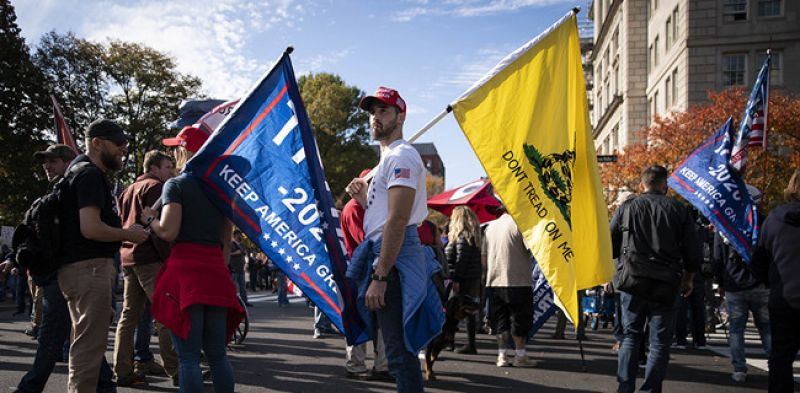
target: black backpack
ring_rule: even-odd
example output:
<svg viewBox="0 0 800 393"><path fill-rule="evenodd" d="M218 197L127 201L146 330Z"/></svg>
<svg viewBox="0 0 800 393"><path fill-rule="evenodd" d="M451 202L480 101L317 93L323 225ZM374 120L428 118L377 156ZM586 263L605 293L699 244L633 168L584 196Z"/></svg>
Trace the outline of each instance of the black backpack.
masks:
<svg viewBox="0 0 800 393"><path fill-rule="evenodd" d="M631 200L619 208L622 210L623 238L622 247L616 274L614 278L614 284L615 288L629 293L663 306L671 306L676 299L681 283L683 270L680 261L665 261L643 253L637 250L631 231L632 223L630 216Z"/></svg>
<svg viewBox="0 0 800 393"><path fill-rule="evenodd" d="M50 192L34 201L26 213L22 223L16 227L11 241L16 254L17 263L27 268L32 276L47 279L56 272L60 266L60 257L62 253L62 230L61 226L62 214L62 202L72 182L81 170L88 166L90 162L79 162L69 168L67 174L55 183Z"/></svg>

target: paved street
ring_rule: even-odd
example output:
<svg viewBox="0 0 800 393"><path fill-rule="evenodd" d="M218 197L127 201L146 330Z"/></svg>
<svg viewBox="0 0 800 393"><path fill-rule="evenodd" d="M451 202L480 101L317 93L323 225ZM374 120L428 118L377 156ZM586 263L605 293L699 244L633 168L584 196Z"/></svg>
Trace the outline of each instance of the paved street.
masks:
<svg viewBox="0 0 800 393"><path fill-rule="evenodd" d="M344 377L344 342L341 336L330 336L312 340L313 309L306 307L303 299L294 297L290 308L277 308L274 295L258 292L251 295L251 329L244 344L232 347L229 353L236 374L237 392L393 392L393 385L388 383L354 381ZM612 343L610 329L588 333L590 341L584 343L587 370L582 373L578 344L569 332L567 340L550 340L554 324L551 320L529 346L530 355L540 362L536 369L497 368L494 364L496 353L493 338L479 334L478 355L461 355L447 351L435 366L439 380L426 383L426 392L475 392L496 391L525 392L612 392L615 388L616 356L609 351ZM713 351L684 350L673 354L665 387L666 392L761 392L766 390L767 376L764 371L751 367L748 382L735 386L730 379L731 368L728 358ZM8 301L0 306L0 392L11 391L29 366L36 347L35 342L21 332L28 324L23 318L12 317ZM149 377L149 384L138 389L119 388L120 392L148 391L157 392L176 391L166 378ZM46 392L64 392L66 380L66 364L59 363L47 386ZM721 334L713 336L711 344L724 348L724 338ZM107 359L112 360L113 332L110 332ZM748 349L753 351L752 358L758 353L754 340L748 340ZM152 348L157 351L157 343L154 337ZM466 338L462 332L456 340ZM206 385L206 391L212 390L210 385Z"/></svg>

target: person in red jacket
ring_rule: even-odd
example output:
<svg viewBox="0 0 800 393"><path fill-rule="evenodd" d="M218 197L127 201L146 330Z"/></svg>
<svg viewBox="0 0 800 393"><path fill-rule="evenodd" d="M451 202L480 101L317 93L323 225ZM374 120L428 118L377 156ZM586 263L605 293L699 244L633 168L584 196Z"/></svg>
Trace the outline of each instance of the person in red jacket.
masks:
<svg viewBox="0 0 800 393"><path fill-rule="evenodd" d="M230 276L226 262L229 256L233 224L214 206L201 189L201 180L186 172L165 182L162 195L163 210L159 221L156 211L148 208L142 214L142 219L158 237L174 244L164 268L159 274L153 294L152 311L153 317L171 330L179 361L179 383L181 392L203 392L203 384L200 366L200 350L204 352L212 372L214 390L218 392L234 392L233 370L226 354L226 342L230 340L236 327L244 317L244 310L238 301L235 285ZM208 134L198 128L186 127L176 137L163 140L166 146L175 146L176 165L181 169L208 138Z"/></svg>

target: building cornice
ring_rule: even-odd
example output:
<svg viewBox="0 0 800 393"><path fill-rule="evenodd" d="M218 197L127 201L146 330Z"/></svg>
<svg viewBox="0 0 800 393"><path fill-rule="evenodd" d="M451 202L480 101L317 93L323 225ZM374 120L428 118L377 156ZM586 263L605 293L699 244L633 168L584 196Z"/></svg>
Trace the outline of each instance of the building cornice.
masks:
<svg viewBox="0 0 800 393"><path fill-rule="evenodd" d="M615 112L618 107L620 107L623 101L623 97L619 94L615 94L612 99L603 115L599 120L593 131L593 140L597 138L599 134L599 131L605 128L606 124Z"/></svg>
<svg viewBox="0 0 800 393"><path fill-rule="evenodd" d="M772 44L790 42L797 42L800 38L800 33L796 32L782 32L784 33L762 34L756 34L732 37L721 37L705 38L690 37L687 41L686 45L690 48L728 46L739 45L743 46L750 45L757 45Z"/></svg>
<svg viewBox="0 0 800 393"><path fill-rule="evenodd" d="M613 19L609 20L609 16L615 15L618 10L619 6L622 2L622 0L614 0L610 7L601 24L601 27L596 39L594 47L596 48L600 48L604 42L610 28L611 23ZM593 51L591 56L591 60L593 63L597 56L598 51Z"/></svg>

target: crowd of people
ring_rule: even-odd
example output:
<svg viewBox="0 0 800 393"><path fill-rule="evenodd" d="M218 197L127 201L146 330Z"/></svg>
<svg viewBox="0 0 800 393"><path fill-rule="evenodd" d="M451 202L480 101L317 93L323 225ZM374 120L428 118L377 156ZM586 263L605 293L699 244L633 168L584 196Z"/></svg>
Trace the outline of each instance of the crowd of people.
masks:
<svg viewBox="0 0 800 393"><path fill-rule="evenodd" d="M99 119L86 128L86 153L78 155L66 145L53 145L35 154L61 201L57 263L29 262L45 256L19 250L37 251L35 238L15 239L15 250L4 249L0 272L12 279L19 312L32 314L28 333L40 342L32 366L16 387L18 392L42 392L56 362L68 359L68 392L111 392L117 387L146 384L147 375L169 376L181 392L202 392L201 352L206 357L215 392L234 392L234 373L225 349L250 304L247 291L274 290L279 306L289 306L285 275L263 254L247 248L243 237L205 195L199 180L188 173L176 174L210 137L200 128L187 127L162 143L174 150L172 155L156 149L145 154L142 174L116 198L113 194L107 175L121 168L129 138L114 121ZM457 353L477 354L476 333L485 332L496 336L498 367L536 367L536 361L525 352L533 322L532 256L508 211L482 227L475 213L464 205L455 208L445 229L428 221L425 169L418 152L402 137L407 105L396 90L382 87L362 99L358 106L369 113L373 139L381 145L379 166L363 172L345 188L351 199L343 206L340 217L346 251L351 258L346 275L358 287L358 312L367 325L375 356L373 367L366 367L366 343L347 347L344 368L348 378L395 381L398 393L424 391L418 353L439 334L446 317L441 307L451 298L465 295L481 306L464 318L466 336ZM693 347L704 350L706 331L727 326L734 382L744 382L748 378L743 339L748 315L751 311L769 362L769 391L793 391L792 363L800 347L800 334L796 328L800 314L800 169L794 173L785 190L786 203L774 209L764 221L752 264L746 264L727 239L667 193L667 169L658 165L647 168L641 176L641 193L621 195L610 223L617 272L614 281L583 294L591 329L613 323L618 359L618 392L634 392L639 364L645 365L644 379L638 391L661 392L671 350ZM106 360L107 335L114 313L118 269L122 274L122 305L113 344L113 368ZM27 225L41 224L47 202L36 202L24 219ZM315 313L314 338L330 331L330 323L318 309ZM148 350L153 329L157 332L160 363ZM563 338L566 318L561 314L554 338ZM728 317L721 321L717 299L723 299ZM752 186L748 191L757 204L762 194ZM585 321L580 320L578 336L584 336Z"/></svg>

